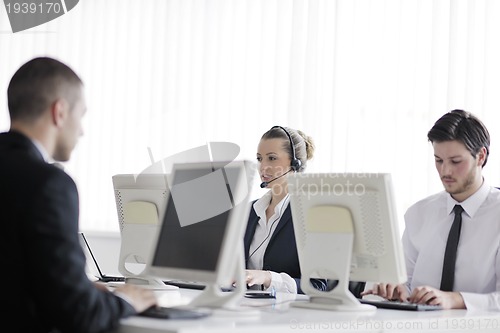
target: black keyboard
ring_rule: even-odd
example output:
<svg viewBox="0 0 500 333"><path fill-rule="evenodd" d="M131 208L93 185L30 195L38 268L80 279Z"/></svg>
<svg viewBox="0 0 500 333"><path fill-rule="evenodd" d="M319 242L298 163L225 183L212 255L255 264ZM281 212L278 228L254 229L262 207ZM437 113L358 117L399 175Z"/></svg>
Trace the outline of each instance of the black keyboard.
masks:
<svg viewBox="0 0 500 333"><path fill-rule="evenodd" d="M171 307L153 306L138 314L141 316L163 319L196 319L206 317L210 315L210 311L203 309L191 309Z"/></svg>
<svg viewBox="0 0 500 333"><path fill-rule="evenodd" d="M379 300L359 299L362 304L374 305L378 308L389 309L399 310L418 311L425 311L442 310L442 306L438 305L421 304L405 302L397 301L383 300Z"/></svg>
<svg viewBox="0 0 500 333"><path fill-rule="evenodd" d="M162 282L166 283L164 284L176 286L180 288L190 289L201 290L205 289L205 285L198 282L191 281L171 280L166 280ZM222 292L229 292L234 290L234 287L221 287Z"/></svg>
<svg viewBox="0 0 500 333"><path fill-rule="evenodd" d="M176 286L180 288L191 289L199 290L203 290L205 287L205 285L197 282L188 281L172 280L167 280L162 282L166 283L164 284Z"/></svg>
<svg viewBox="0 0 500 333"><path fill-rule="evenodd" d="M125 277L121 276L108 276L104 275L104 276L97 278L102 282L123 282L125 281Z"/></svg>

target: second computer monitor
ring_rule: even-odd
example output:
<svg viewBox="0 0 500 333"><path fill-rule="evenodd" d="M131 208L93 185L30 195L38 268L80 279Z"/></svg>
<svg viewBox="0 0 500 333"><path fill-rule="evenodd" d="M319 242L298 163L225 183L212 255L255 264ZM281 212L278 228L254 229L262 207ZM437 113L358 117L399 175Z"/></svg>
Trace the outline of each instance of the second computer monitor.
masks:
<svg viewBox="0 0 500 333"><path fill-rule="evenodd" d="M290 200L302 276L302 290L310 296L311 302L294 305L339 310L374 310L368 306L363 306L348 290L348 281L384 282L397 284L405 282L407 278L393 191L391 175L382 173L298 173L289 176L288 181ZM338 280L338 285L333 291L325 292L316 290L308 284L308 277Z"/></svg>
<svg viewBox="0 0 500 333"><path fill-rule="evenodd" d="M168 180L169 174L117 174L112 177L121 241L118 268L121 274L125 277L127 282L145 285L161 289L166 288L165 284L160 280L147 276L144 271L152 250L152 246L161 223L169 193Z"/></svg>
<svg viewBox="0 0 500 333"><path fill-rule="evenodd" d="M209 162L177 164L173 166L170 192L161 226L154 245L150 262L147 268L148 274L164 279L175 279L200 282L206 285L205 291L190 304L198 306L223 307L242 296L246 287L244 280L243 238L245 223L248 217L250 188L252 183L252 175L255 169L252 163L245 161L234 161L230 162ZM238 291L223 294L221 286L231 286L235 280Z"/></svg>

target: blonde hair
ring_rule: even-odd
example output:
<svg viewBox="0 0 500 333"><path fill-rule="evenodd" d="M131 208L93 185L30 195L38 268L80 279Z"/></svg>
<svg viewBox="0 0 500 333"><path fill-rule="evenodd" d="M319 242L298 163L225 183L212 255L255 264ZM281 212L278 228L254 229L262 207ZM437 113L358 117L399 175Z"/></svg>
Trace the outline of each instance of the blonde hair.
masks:
<svg viewBox="0 0 500 333"><path fill-rule="evenodd" d="M288 127L274 126L262 135L261 139L269 139L280 138L286 140L286 144L284 144L283 149L289 154L291 161L294 158L292 148L292 143L295 151L295 157L301 161L301 167L296 171L300 172L304 171L307 165L307 161L312 159L314 154L315 146L312 138L300 130L293 129ZM287 136L290 135L290 138Z"/></svg>

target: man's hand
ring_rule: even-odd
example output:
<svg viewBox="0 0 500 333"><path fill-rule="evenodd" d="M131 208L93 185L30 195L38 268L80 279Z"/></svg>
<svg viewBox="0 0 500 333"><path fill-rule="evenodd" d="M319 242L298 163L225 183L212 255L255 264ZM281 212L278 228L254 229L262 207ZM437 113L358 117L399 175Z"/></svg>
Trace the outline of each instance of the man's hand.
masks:
<svg viewBox="0 0 500 333"><path fill-rule="evenodd" d="M403 284L395 285L393 284L379 283L373 285L372 289L366 290L360 294L361 296L370 295L377 295L386 299L390 300L407 301L408 295L407 287Z"/></svg>
<svg viewBox="0 0 500 333"><path fill-rule="evenodd" d="M154 305L157 305L157 300L155 295L153 291L149 289L144 288L140 286L131 284L125 284L118 287L114 290L115 294L122 295L124 299L128 301L135 309L139 313L145 310Z"/></svg>
<svg viewBox="0 0 500 333"><path fill-rule="evenodd" d="M466 307L462 297L459 292L447 292L428 286L415 287L408 299L409 302L414 303L435 305L439 305L443 307L443 309L466 309Z"/></svg>

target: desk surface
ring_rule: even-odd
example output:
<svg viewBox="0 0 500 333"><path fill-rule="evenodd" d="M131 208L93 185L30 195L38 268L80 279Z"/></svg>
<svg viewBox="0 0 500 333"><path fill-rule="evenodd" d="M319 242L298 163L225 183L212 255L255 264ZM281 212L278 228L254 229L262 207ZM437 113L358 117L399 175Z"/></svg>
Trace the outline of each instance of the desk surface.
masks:
<svg viewBox="0 0 500 333"><path fill-rule="evenodd" d="M135 316L122 320L121 326L117 332L124 333L139 332L143 333L176 332L188 333L193 332L215 332L219 333L248 332L256 333L271 332L275 333L303 331L314 332L460 332L500 333L500 312L475 312L463 310L446 310L422 312L377 309L373 312L343 312L298 308L289 306L295 300L308 300L305 295L294 295L278 293L276 300L264 299L244 299L239 303L246 308L259 310L257 316L240 315L233 313L215 311L213 315L203 319L187 320L172 320L154 319ZM160 305L165 306L187 305L200 291L194 290L178 289L180 290L157 291Z"/></svg>

